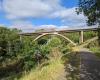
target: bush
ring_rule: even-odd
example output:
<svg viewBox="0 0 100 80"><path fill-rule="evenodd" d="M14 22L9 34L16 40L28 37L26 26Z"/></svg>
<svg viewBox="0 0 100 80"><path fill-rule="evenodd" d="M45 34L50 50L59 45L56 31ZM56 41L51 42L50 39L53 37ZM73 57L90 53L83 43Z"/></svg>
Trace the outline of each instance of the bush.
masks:
<svg viewBox="0 0 100 80"><path fill-rule="evenodd" d="M100 47L91 47L90 50L94 52L96 56L98 56L100 59Z"/></svg>
<svg viewBox="0 0 100 80"><path fill-rule="evenodd" d="M39 41L38 39L38 44L41 45L43 45L47 43L47 40L45 39L40 39Z"/></svg>
<svg viewBox="0 0 100 80"><path fill-rule="evenodd" d="M61 44L61 40L59 39L60 38L54 37L50 39L47 44L51 47L59 47Z"/></svg>

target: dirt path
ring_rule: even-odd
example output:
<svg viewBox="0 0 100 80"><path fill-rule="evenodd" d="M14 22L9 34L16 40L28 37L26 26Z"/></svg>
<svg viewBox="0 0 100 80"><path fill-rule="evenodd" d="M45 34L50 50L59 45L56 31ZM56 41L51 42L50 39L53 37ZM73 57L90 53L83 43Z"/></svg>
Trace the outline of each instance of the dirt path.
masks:
<svg viewBox="0 0 100 80"><path fill-rule="evenodd" d="M80 52L80 56L81 60L80 58L81 62L80 73L80 80L100 80L100 59L98 58L96 57L98 56L96 56L90 52Z"/></svg>

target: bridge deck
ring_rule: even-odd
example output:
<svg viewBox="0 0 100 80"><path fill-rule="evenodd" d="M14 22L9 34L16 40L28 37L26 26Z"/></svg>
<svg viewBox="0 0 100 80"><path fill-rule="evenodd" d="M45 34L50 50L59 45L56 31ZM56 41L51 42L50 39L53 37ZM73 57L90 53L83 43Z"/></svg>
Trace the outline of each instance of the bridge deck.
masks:
<svg viewBox="0 0 100 80"><path fill-rule="evenodd" d="M47 33L60 32L68 32L66 33L74 32L87 31L92 31L90 30L95 31L97 31L98 27L88 27L84 28L80 28L70 29L58 30L46 31L40 32L36 31L38 32L33 31L35 32L25 32L27 33L23 32L19 33L19 35L26 35L30 36L28 35L38 34Z"/></svg>

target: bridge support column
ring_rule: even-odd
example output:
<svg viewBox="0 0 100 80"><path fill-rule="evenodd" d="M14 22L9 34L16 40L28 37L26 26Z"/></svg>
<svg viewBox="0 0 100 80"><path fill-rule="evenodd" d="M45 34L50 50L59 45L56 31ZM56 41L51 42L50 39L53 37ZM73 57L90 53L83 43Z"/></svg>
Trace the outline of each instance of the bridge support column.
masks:
<svg viewBox="0 0 100 80"><path fill-rule="evenodd" d="M84 42L83 31L80 31L79 33L80 37L79 42L80 44Z"/></svg>

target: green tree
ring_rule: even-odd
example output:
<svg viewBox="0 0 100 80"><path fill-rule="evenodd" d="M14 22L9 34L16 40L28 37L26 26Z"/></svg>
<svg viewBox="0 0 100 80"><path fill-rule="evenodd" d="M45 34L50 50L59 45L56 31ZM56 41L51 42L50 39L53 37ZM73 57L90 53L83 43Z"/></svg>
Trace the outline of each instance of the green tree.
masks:
<svg viewBox="0 0 100 80"><path fill-rule="evenodd" d="M78 14L83 12L85 16L87 16L88 19L87 22L88 25L92 25L99 24L98 34L99 40L99 46L100 44L100 0L79 0L79 7L77 12Z"/></svg>
<svg viewBox="0 0 100 80"><path fill-rule="evenodd" d="M19 31L15 29L9 29L5 27L0 27L0 62L5 62L5 59L7 62L9 58L10 60L15 57L17 56L21 49L20 48L20 39L18 34L17 34Z"/></svg>
<svg viewBox="0 0 100 80"><path fill-rule="evenodd" d="M78 12L80 12L78 13L83 12L86 17L87 15L88 20L87 21L88 25L93 25L99 23L100 25L100 19L99 21L100 17L100 0L79 0L79 7Z"/></svg>

